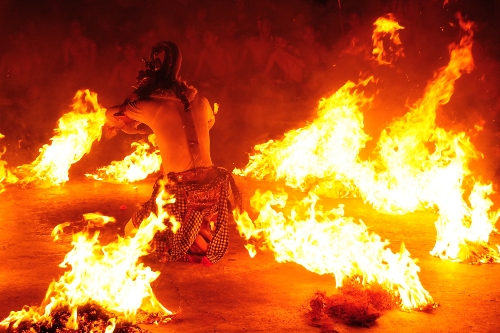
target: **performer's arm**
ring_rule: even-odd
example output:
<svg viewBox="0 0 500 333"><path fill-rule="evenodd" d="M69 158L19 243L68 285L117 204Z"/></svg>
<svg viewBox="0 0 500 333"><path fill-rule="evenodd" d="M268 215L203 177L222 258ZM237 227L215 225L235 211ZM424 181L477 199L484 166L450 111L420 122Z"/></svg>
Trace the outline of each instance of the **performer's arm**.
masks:
<svg viewBox="0 0 500 333"><path fill-rule="evenodd" d="M123 112L128 102L121 105L112 107L106 110L106 119L107 131L106 136L111 137L116 135L116 130L121 130L128 134L143 134L147 132L137 129L140 124L140 122L133 120L126 116Z"/></svg>
<svg viewBox="0 0 500 333"><path fill-rule="evenodd" d="M215 114L210 104L206 98L204 97L200 97L202 103L206 112L205 112L207 116L207 121L208 129L210 130L213 126L215 122Z"/></svg>

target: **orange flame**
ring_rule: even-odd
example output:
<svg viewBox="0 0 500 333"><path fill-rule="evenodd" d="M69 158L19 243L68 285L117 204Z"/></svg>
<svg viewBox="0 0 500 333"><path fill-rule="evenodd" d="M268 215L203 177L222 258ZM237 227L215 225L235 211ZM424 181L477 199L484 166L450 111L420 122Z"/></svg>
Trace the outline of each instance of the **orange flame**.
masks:
<svg viewBox="0 0 500 333"><path fill-rule="evenodd" d="M388 241L382 241L378 235L368 232L362 221L355 223L352 218L344 218L343 213L343 206L327 211L316 209L319 198L312 190L307 197L295 205L287 215L280 210L286 206L288 194L282 193L275 195L269 191L263 194L257 191L251 200L252 207L260 214L253 222L246 212L240 214L235 211L235 220L241 235L248 239L261 239L266 247L272 250L278 262L295 262L316 273L334 275L337 288L341 286L346 278L358 278L362 284L379 283L394 297L400 301L401 309L421 309L433 305L432 296L422 287L417 274L420 269L410 257L403 244L398 254L387 248ZM255 254L255 249L251 243L246 246L251 252L252 258Z"/></svg>
<svg viewBox="0 0 500 333"><path fill-rule="evenodd" d="M114 242L104 245L99 244L99 230L90 236L87 228L73 236L73 248L66 256L60 267L64 268L71 267L71 271L66 271L57 282L52 282L40 307L26 307L20 311L12 311L9 316L0 322L0 326L16 329L21 322L28 321L35 323L51 322L51 312L60 307L67 307L71 315L66 325L68 329L78 330L78 308L90 302L97 303L114 316L110 320L106 332L112 332L117 322L135 323L138 310L142 310L148 313L161 313L164 317L164 321L169 321L173 313L165 308L156 298L152 290L150 283L159 276L159 272L155 272L142 263L137 263L140 257L148 254L150 243L155 233L166 228L162 221L169 216L163 209L164 204L174 201L173 197L168 195L162 190L156 200L158 207L158 215L151 214L141 225L134 236L125 238L120 237ZM86 220L98 221L102 224L115 220L99 214L85 215ZM69 223L54 228L53 236L58 239L62 229Z"/></svg>
<svg viewBox="0 0 500 333"><path fill-rule="evenodd" d="M19 180L18 179L10 170L6 168L7 162L2 160L1 159L2 155L4 155L6 151L6 149L4 146L3 151L0 152L0 193L4 192L5 190L3 183L15 183ZM2 139L6 136L0 133L0 139Z"/></svg>
<svg viewBox="0 0 500 333"><path fill-rule="evenodd" d="M96 174L86 174L87 178L92 178L96 180L117 183L129 183L145 179L150 174L156 172L160 169L162 163L160 153L158 149L151 153L149 144L145 142L140 141L132 143L132 147L135 147L135 151L130 155L126 157L121 161L113 161L109 166L103 167L98 169ZM153 146L156 146L154 133L147 137Z"/></svg>
<svg viewBox="0 0 500 333"><path fill-rule="evenodd" d="M339 181L346 185L350 181L346 176L357 161L359 152L370 138L363 130L363 115L360 108L371 102L372 98L366 98L360 89L373 80L370 78L357 85L350 81L329 97L320 100L316 119L310 124L302 128L288 132L282 141L271 141L254 147L256 154L250 156L250 161L244 169L234 169L233 173L243 176L249 176L261 180L267 180L284 179L287 186L304 189L317 183L319 179L324 182L332 182Z"/></svg>
<svg viewBox="0 0 500 333"><path fill-rule="evenodd" d="M93 93L88 90L79 90L74 97L74 103L71 111L63 115L58 122L58 128L55 130L56 134L51 140L51 145L44 145L40 150L40 154L34 162L16 168L15 173L20 179L20 184L35 184L35 186L46 185L50 186L55 185L59 185L69 180L68 175L69 168L83 157L83 155L89 152L93 142L101 139L102 127L105 122L105 109L99 106L97 99L97 94Z"/></svg>
<svg viewBox="0 0 500 333"><path fill-rule="evenodd" d="M500 261L498 249L488 246L488 239L500 215L500 211L491 211L492 203L488 196L493 193L491 183L483 184L475 180L468 166L472 160L481 157L465 132L455 133L436 126L436 113L440 106L449 102L454 90L454 83L461 75L473 69L472 47L473 43L472 23L464 21L457 15L464 34L459 43L450 45L450 63L436 72L433 79L426 88L424 96L418 100L404 117L395 120L382 132L371 160L363 161L359 158L359 152L369 137L362 131L363 119L360 108L370 101L355 90L362 88L349 82L328 99L320 101L317 118L309 125L301 129L288 132L281 142L270 141L254 148L259 154L252 155L248 164L243 170L236 169L234 173L259 179L284 179L287 185L304 190L318 184L327 195L359 196L379 210L389 213L404 213L425 209L438 211L439 217L436 223L437 240L431 254L452 261ZM465 184L472 184L469 189Z"/></svg>
<svg viewBox="0 0 500 333"><path fill-rule="evenodd" d="M372 35L373 45L373 49L372 54L374 55L374 59L381 65L392 65L391 60L404 56L404 53L401 40L400 41L398 30L404 29L404 27L400 26L392 13L386 15L377 19L374 23L375 28ZM388 35L392 43L387 52L384 48L384 42L383 38Z"/></svg>

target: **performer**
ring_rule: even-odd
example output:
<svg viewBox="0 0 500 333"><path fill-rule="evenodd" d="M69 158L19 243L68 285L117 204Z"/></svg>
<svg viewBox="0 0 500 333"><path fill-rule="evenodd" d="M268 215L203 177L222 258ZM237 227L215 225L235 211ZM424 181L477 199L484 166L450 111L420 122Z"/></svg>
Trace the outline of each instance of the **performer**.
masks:
<svg viewBox="0 0 500 333"><path fill-rule="evenodd" d="M157 209L155 200L164 182L166 192L175 195L175 203L169 203L165 207L168 213L181 223L181 227L174 234L171 229L171 222L164 221L168 229L156 234L153 241L154 252L160 261L199 261L207 265L215 263L222 258L227 249L228 243L227 223L231 209L230 195L234 195L234 205L241 207L241 195L231 175L227 170L213 165L210 155L210 144L209 131L216 120L211 107L207 100L198 94L196 89L178 78L182 57L177 45L165 40L152 48L149 61L145 61L147 69L140 71L134 92L122 105L110 108L106 111L108 130L113 131L119 129L129 134L142 133L136 128L142 123L150 127L155 134L162 159L163 175L156 181L151 198L135 212L125 229L126 235L132 233L151 212L156 213Z"/></svg>

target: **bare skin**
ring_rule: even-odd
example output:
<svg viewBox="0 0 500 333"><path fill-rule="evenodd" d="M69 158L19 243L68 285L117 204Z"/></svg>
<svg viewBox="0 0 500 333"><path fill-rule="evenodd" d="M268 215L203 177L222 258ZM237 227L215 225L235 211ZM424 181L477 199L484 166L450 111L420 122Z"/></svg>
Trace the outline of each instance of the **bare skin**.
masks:
<svg viewBox="0 0 500 333"><path fill-rule="evenodd" d="M275 64L281 69L283 78L284 80L288 80L301 83L303 79L303 72L305 65L304 60L298 56L297 51L293 48L289 46L287 40L282 37L276 37L274 45L275 45L273 53L271 55L263 72L257 75L257 77L264 77L268 76Z"/></svg>
<svg viewBox="0 0 500 333"><path fill-rule="evenodd" d="M197 66L194 76L194 80L199 80L203 72L209 77L215 79L226 80L230 78L233 72L232 67L232 60L229 54L217 44L219 37L210 31L206 31L203 35L203 40L204 48L200 54Z"/></svg>
<svg viewBox="0 0 500 333"><path fill-rule="evenodd" d="M250 37L246 42L243 50L238 68L242 69L248 60L250 66L250 70L254 72L257 71L262 71L265 67L270 56L273 50L273 39L271 33L272 25L270 20L265 19L258 21L259 36Z"/></svg>
<svg viewBox="0 0 500 333"><path fill-rule="evenodd" d="M305 64L305 70L308 72L312 72L323 69L326 65L327 61L327 50L325 46L319 43L316 39L315 30L310 26L305 26L302 31L302 38L300 43L298 44L301 55L304 60Z"/></svg>
<svg viewBox="0 0 500 333"><path fill-rule="evenodd" d="M215 118L211 107L206 99L197 95L190 101L193 116L200 144L201 160L194 162L188 147L182 120L179 114L183 109L183 104L174 96L153 97L149 100L137 103L135 107L128 105L124 114L130 119L113 116L124 107L122 106L112 107L106 111L107 124L111 131L119 129L129 134L144 133L136 127L142 123L150 127L155 134L162 158L162 166L165 175L171 172L180 172L192 169L196 167L212 167L209 148L209 131L215 122ZM190 249L190 253L204 255L208 249L208 245L212 238L208 221L204 221L196 238ZM133 236L136 231L130 220L125 228L125 236ZM127 99L134 100L134 95Z"/></svg>

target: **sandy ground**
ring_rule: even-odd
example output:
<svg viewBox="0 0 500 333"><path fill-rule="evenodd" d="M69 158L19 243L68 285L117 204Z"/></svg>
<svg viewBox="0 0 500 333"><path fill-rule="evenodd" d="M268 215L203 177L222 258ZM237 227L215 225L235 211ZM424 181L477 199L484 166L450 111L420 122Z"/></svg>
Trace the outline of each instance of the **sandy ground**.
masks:
<svg viewBox="0 0 500 333"><path fill-rule="evenodd" d="M294 263L277 264L271 253L261 253L252 260L243 246L245 242L238 233L233 221L230 225L230 247L225 257L213 267L183 263L158 264L146 259L146 263L162 273L152 286L161 303L173 311L182 310L182 320L168 324L144 327L153 332L321 332L321 329L309 326L305 318L308 301L315 291L335 292L334 276L323 276L313 273ZM4 318L13 310L20 310L23 305L39 305L51 281L58 278L63 271L58 265L70 249L69 236L55 244L50 235L52 228L61 222L81 220L82 214L97 211L117 218L117 223L104 228L103 235L119 233L136 205L146 200L150 194L153 180L149 179L133 185L113 185L82 179L72 179L63 186L45 189L25 189L10 187L1 195L0 218L0 251L2 262L0 273L0 318ZM476 266L442 261L429 255L434 243L435 233L433 225L437 215L425 212L419 212L402 216L389 216L377 212L357 199L338 199L330 203L345 203L345 215L362 219L372 231L391 242L391 248L396 251L403 240L412 257L419 260L421 282L440 306L433 313L407 312L396 310L385 312L372 328L360 328L337 325L337 331L345 332L500 332L500 287L498 281L500 265L484 265ZM277 184L254 182L237 178L237 182L248 200L256 188L273 189ZM500 243L500 238L492 238L493 243ZM126 204L127 210L119 209Z"/></svg>

